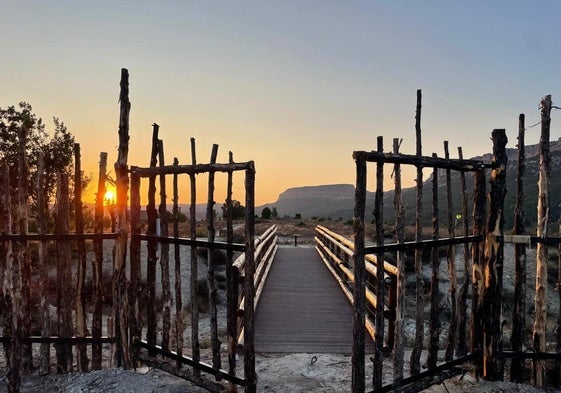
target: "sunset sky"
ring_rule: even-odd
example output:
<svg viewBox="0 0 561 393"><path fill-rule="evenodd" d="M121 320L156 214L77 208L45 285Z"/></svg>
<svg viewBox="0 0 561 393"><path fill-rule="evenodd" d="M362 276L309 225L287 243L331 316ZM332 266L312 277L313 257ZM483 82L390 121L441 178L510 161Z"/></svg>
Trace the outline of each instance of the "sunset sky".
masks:
<svg viewBox="0 0 561 393"><path fill-rule="evenodd" d="M129 165L148 166L152 123L159 123L168 163L178 156L180 163L190 163L189 138L196 138L199 162L208 162L213 142L220 145L218 162L226 162L231 149L236 161L256 161L257 204L274 202L281 191L296 186L355 182L353 150L375 150L377 135L384 135L385 149L390 151L393 137L403 138L402 153L415 153L414 111L417 88L423 90L423 153L443 155L442 141L449 140L453 157L462 145L465 158L491 151L490 133L493 128L506 128L510 147L516 146L518 114L525 112L528 126L539 121L539 100L546 94L552 94L554 105L561 103L561 3L554 1L467 1L286 1L1 1L3 54L0 63L0 108L26 100L52 128L51 116L60 117L81 145L85 171L96 177L99 152L108 151L111 167L116 158L120 68L130 70L131 130ZM552 112L552 139L560 138L561 113ZM539 126L528 130L527 144L539 141ZM243 200L243 181L236 181L234 198ZM406 184L412 185L412 175L405 175ZM224 193L217 189L217 203Z"/></svg>

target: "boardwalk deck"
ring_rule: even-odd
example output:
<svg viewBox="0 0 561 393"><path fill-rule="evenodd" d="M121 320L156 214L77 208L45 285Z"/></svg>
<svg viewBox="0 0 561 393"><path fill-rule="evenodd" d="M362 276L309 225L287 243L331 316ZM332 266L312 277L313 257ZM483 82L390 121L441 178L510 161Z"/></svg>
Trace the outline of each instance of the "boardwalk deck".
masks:
<svg viewBox="0 0 561 393"><path fill-rule="evenodd" d="M255 326L255 344L257 352L304 353L339 353L350 354L352 350L353 331L352 322L352 307L346 298L335 280L323 263L316 250L310 247L279 247L272 266L256 313ZM368 352L374 348L371 340L367 346Z"/></svg>

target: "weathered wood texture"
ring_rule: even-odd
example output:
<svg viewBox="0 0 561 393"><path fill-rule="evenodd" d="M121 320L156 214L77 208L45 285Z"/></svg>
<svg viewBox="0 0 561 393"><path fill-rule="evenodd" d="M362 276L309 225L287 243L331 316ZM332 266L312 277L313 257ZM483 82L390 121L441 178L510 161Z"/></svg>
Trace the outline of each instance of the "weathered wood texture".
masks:
<svg viewBox="0 0 561 393"><path fill-rule="evenodd" d="M430 301L430 309L429 326L430 334L427 362L427 367L432 368L436 367L438 357L439 339L441 331L440 314L440 301L439 278L440 260L438 254L438 248L431 249L431 274ZM439 238L439 225L438 188L438 169L434 167L432 175L432 209L433 239ZM437 155L433 153L433 158Z"/></svg>
<svg viewBox="0 0 561 393"><path fill-rule="evenodd" d="M456 257L455 246L450 244L447 251L447 263L449 275L450 285L449 291L450 295L450 317L445 355L445 361L451 361L453 358L456 341L457 331L457 278L455 260ZM446 168L446 185L447 207L448 237L451 239L455 238L454 211L452 196L452 189L451 170ZM450 158L448 143L448 141L444 141L444 146L445 160Z"/></svg>
<svg viewBox="0 0 561 393"><path fill-rule="evenodd" d="M191 320L191 335L192 357L195 362L200 361L199 327L199 316L197 290L198 269L197 252L197 246L193 244L190 251L191 258L190 263L191 274L190 279ZM191 240L196 240L196 196L197 192L196 185L196 178L193 172L190 176L190 210L189 214L190 230L190 236ZM192 166L197 165L196 154L196 149L195 138L190 138ZM194 376L200 376L200 370L194 369Z"/></svg>
<svg viewBox="0 0 561 393"><path fill-rule="evenodd" d="M51 333L50 319L49 314L49 306L47 297L48 293L48 277L47 254L47 246L44 241L40 241L38 245L39 283L40 293L41 333L41 337L49 337ZM47 214L45 182L45 162L43 152L40 152L38 157L37 178L37 226L38 234L43 235L47 233ZM40 351L40 371L43 375L49 373L51 369L50 360L50 343L42 343Z"/></svg>
<svg viewBox="0 0 561 393"><path fill-rule="evenodd" d="M170 343L171 319L171 291L170 282L169 259L169 243L160 243L160 265L162 289L162 343L161 345L164 350L168 350ZM160 191L160 202L159 206L160 228L160 235L168 238L169 232L167 209L166 180L165 175L159 175ZM159 140L158 147L158 156L159 166L163 167L165 163L163 140Z"/></svg>
<svg viewBox="0 0 561 393"><path fill-rule="evenodd" d="M551 121L550 114L552 105L551 96L547 95L541 100L541 128L539 166L538 195L537 218L537 237L547 237L547 232L549 221L549 192L551 165L550 149L549 145L550 137L550 125ZM536 283L535 308L533 334L534 349L541 352L546 351L547 302L547 282L548 252L547 245L539 243L536 250ZM545 362L541 360L534 361L535 382L537 386L544 386L545 380Z"/></svg>
<svg viewBox="0 0 561 393"><path fill-rule="evenodd" d="M103 264L103 239L94 239L94 247L95 257L92 268L93 276L93 298L92 335L93 339L102 337L102 316L103 292L102 278ZM104 230L104 198L106 190L107 164L107 153L101 152L100 158L95 210L95 233L99 235L103 234ZM100 343L94 343L92 346L92 369L97 370L101 369L102 359L102 348Z"/></svg>
<svg viewBox="0 0 561 393"><path fill-rule="evenodd" d="M183 305L182 292L181 263L180 246L176 243L174 246L174 274L175 282L174 286L175 302L175 320L174 318L175 333L176 353L181 357L183 353L184 335L184 325L182 317L182 311ZM173 236L176 240L179 238L179 194L178 175L174 173L173 178ZM178 159L174 157L174 165L179 165ZM177 362L177 367L181 368L181 363Z"/></svg>
<svg viewBox="0 0 561 393"><path fill-rule="evenodd" d="M364 238L366 187L367 170L366 165L366 161L361 159L355 159L356 169L355 201L354 216L354 241L353 272L355 278L353 292L354 303L353 316L353 337L352 360L352 393L363 393L365 389L365 363L364 359L365 353L364 345L365 341L365 319L366 307L365 284L366 274L365 270L364 253L365 242Z"/></svg>
<svg viewBox="0 0 561 393"><path fill-rule="evenodd" d="M502 380L504 372L504 363L500 353L502 349L502 320L503 260L504 256L503 243L496 238L503 235L504 219L504 200L506 193L506 173L508 161L506 151L507 137L504 129L496 129L492 131L493 149L493 159L495 166L491 173L489 201L489 213L487 225L486 250L484 257L485 263L485 280L484 303L485 320L484 325L484 377L490 380Z"/></svg>
<svg viewBox="0 0 561 393"><path fill-rule="evenodd" d="M512 326L511 343L513 351L520 352L524 350L524 341L526 325L526 247L524 244L515 244L515 268L514 303L512 313ZM524 210L524 181L526 167L525 152L525 115L520 113L519 120L518 143L518 165L515 209L514 214L514 235L525 235ZM523 382L525 378L525 369L523 360L514 358L511 363L511 380L515 382Z"/></svg>
<svg viewBox="0 0 561 393"><path fill-rule="evenodd" d="M422 267L422 250L417 249L415 253L416 300L416 310L415 314L416 326L415 340L410 360L410 372L412 375L420 373L420 359L423 348L424 334L424 318L423 314L424 302L424 287ZM416 175L416 182L415 241L422 241L422 223L423 201L423 171L421 166L417 166ZM416 157L422 157L422 139L421 122L422 94L421 90L417 90L417 97L415 121L416 141Z"/></svg>
<svg viewBox="0 0 561 393"><path fill-rule="evenodd" d="M130 211L131 231L130 254L130 284L129 291L130 321L130 336L131 344L134 344L141 339L142 323L140 316L140 308L139 299L141 295L141 242L138 236L141 232L142 225L140 221L141 204L140 193L140 179L135 173L131 174ZM138 363L139 351L137 346L133 345L131 349L131 367L137 367Z"/></svg>

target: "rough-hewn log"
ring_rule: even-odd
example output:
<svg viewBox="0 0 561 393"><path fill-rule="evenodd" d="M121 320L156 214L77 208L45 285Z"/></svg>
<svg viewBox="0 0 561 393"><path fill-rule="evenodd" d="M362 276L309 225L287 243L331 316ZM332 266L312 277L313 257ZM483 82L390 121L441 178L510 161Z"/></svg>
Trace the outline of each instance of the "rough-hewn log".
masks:
<svg viewBox="0 0 561 393"><path fill-rule="evenodd" d="M147 296L146 312L147 324L147 342L151 345L156 345L157 323L157 317L155 299L156 301L156 285L157 243L149 240L147 243L147 276L146 280ZM146 234L152 236L156 236L157 217L157 213L155 201L156 187L156 173L149 177L148 182L148 202L146 207L147 217L147 229ZM150 165L151 169L157 166L159 138L158 140L159 125L154 122L153 126ZM150 352L150 355L155 356L155 353Z"/></svg>
<svg viewBox="0 0 561 393"><path fill-rule="evenodd" d="M254 319L254 306L255 288L253 278L255 272L254 253L255 249L254 245L255 227L255 169L252 161L251 168L246 170L245 174L246 204L245 230L246 246L245 278L244 287L245 302L244 329L244 371L247 382L246 393L255 393L257 390L257 377L255 369Z"/></svg>
<svg viewBox="0 0 561 393"><path fill-rule="evenodd" d="M405 255L403 251L397 252L396 264L397 270L396 287L395 334L393 366L393 378L395 383L403 379L404 359L404 332L405 290ZM405 215L405 211L402 199L401 168L401 164L394 164L394 207L396 220L395 229L397 243L403 243L404 239ZM400 140L396 138L393 141L393 154L399 154Z"/></svg>
<svg viewBox="0 0 561 393"><path fill-rule="evenodd" d="M182 306L183 308L182 293L181 264L180 249L179 243L174 243L174 272L175 282L174 286L175 292L175 319L174 321L175 331L176 353L181 357L183 353L183 346L184 340L183 336L184 330L184 326L182 318ZM179 237L179 206L178 175L174 173L173 178L173 237L178 240ZM178 159L174 157L174 165L179 165ZM177 362L177 367L181 368L181 362Z"/></svg>
<svg viewBox="0 0 561 393"><path fill-rule="evenodd" d="M366 161L361 159L355 159L356 169L355 203L354 212L354 232L355 238L353 262L355 279L353 291L353 297L355 300L353 312L353 335L352 368L352 393L363 393L365 389L365 320L366 307L365 288L365 282L366 276L365 272L364 251L364 233L366 186Z"/></svg>
<svg viewBox="0 0 561 393"><path fill-rule="evenodd" d="M94 239L94 247L95 257L92 268L93 274L93 304L92 327L92 337L96 338L100 338L102 334L102 314L103 292L102 278L103 256L103 239ZM106 190L107 153L103 152L100 155L98 182L98 187L96 196L95 215L95 233L99 235L103 234L104 230L104 198ZM92 369L97 370L101 369L102 353L102 346L98 343L92 344Z"/></svg>
<svg viewBox="0 0 561 393"><path fill-rule="evenodd" d="M171 289L170 282L169 259L169 243L160 243L160 262L162 286L162 348L167 351L169 347L171 324ZM165 175L161 174L159 177L160 182L160 203L159 207L160 225L160 234L163 238L169 236L167 208L166 183ZM158 149L158 158L160 167L165 165L163 140L159 140Z"/></svg>
<svg viewBox="0 0 561 393"><path fill-rule="evenodd" d="M375 324L376 329L375 348L373 360L373 387L378 388L382 386L383 376L382 368L383 364L384 314L385 286L383 264L376 264L376 296L377 302ZM376 231L376 241L378 245L384 245L383 212L383 187L384 183L383 162L376 163L376 182L375 203L374 216ZM377 137L377 151L383 154L383 136ZM384 261L384 255L382 252L377 255L377 261Z"/></svg>
<svg viewBox="0 0 561 393"><path fill-rule="evenodd" d="M19 313L21 296L17 283L15 286L13 278L19 276L19 270L14 258L12 241L9 241L4 244L5 250L5 272L3 286L4 307L7 312L4 317L4 334L12 338L6 346L8 371L7 375L8 387L8 392L20 392L22 367L21 360L22 343L21 318ZM2 187L2 191L0 195L1 218L0 223L2 230L2 234L12 234L12 219L9 169L7 163L3 162L1 167L0 178L0 187Z"/></svg>
<svg viewBox="0 0 561 393"><path fill-rule="evenodd" d="M86 252L84 240L77 240L77 246L78 266L76 284L76 291L75 306L76 312L75 316L76 322L76 336L81 337L86 337L85 304L85 294L84 290L86 271ZM82 199L82 179L80 145L76 142L74 145L74 154L75 158L74 167L74 204L75 228L76 234L84 234L83 210ZM84 372L88 371L88 360L85 343L77 345L78 357L78 371Z"/></svg>
<svg viewBox="0 0 561 393"><path fill-rule="evenodd" d="M526 245L522 244L515 244L515 272L514 301L512 313L512 326L511 343L513 351L520 352L524 350L524 342L526 319ZM518 164L516 198L514 216L514 235L523 235L525 231L524 214L524 186L523 182L525 174L526 165L525 158L525 115L520 113L519 120L518 145ZM511 364L511 380L515 382L523 382L525 378L524 363L523 359L513 358Z"/></svg>
<svg viewBox="0 0 561 393"><path fill-rule="evenodd" d="M502 320L503 259L504 255L503 242L497 240L497 236L503 236L504 218L504 200L506 193L506 172L508 159L506 153L507 136L504 129L496 129L492 131L493 149L493 160L496 165L491 174L489 201L489 213L487 227L485 262L485 280L484 307L486 314L484 326L484 377L490 380L502 380L504 373L504 362L500 354L502 350Z"/></svg>
<svg viewBox="0 0 561 393"><path fill-rule="evenodd" d="M217 369L221 369L220 344L221 344L218 336L217 315L217 291L214 274L215 269L214 262L214 254L212 250L208 248L207 253L207 283L209 291L209 304L210 324L213 367ZM208 189L208 196L206 216L208 235L208 242L211 243L215 240L214 213L214 176L214 172L209 172ZM218 145L214 144L211 152L210 163L213 164L217 161Z"/></svg>
<svg viewBox="0 0 561 393"><path fill-rule="evenodd" d="M73 288L71 278L71 248L68 241L58 241L56 246L57 252L57 334L60 337L73 337L72 318L72 300ZM69 233L69 206L68 175L64 173L59 173L57 177L57 189L56 200L57 212L55 226L55 233L62 234ZM72 370L72 346L67 343L56 344L57 372L68 372Z"/></svg>
<svg viewBox="0 0 561 393"><path fill-rule="evenodd" d="M236 316L239 294L239 286L238 281L239 279L238 270L233 267L233 261L234 254L232 250L227 250L227 266L226 270L227 280L227 324L229 373L232 377L236 375L236 359L237 333L237 314ZM233 230L232 207L233 179L233 172L229 171L227 179L226 214L226 222L227 230L226 239L229 245L233 243ZM233 157L232 152L229 152L229 163L233 163ZM233 392L237 390L235 385L231 383L230 388Z"/></svg>
<svg viewBox="0 0 561 393"><path fill-rule="evenodd" d="M432 368L436 367L438 357L439 339L441 331L440 314L440 303L439 274L440 262L438 254L438 248L432 248L431 270L430 309L430 318L429 322L430 336L427 363L428 368ZM439 212L438 201L438 169L434 168L432 176L432 212L433 234L433 239L439 238L439 220L438 216ZM433 153L433 158L437 155Z"/></svg>
<svg viewBox="0 0 561 393"><path fill-rule="evenodd" d="M190 281L191 319L191 337L192 357L194 362L199 362L200 358L199 327L198 301L197 286L198 273L197 246L193 243L190 250L190 268L191 272ZM190 215L189 219L190 225L190 234L191 240L196 241L196 178L194 173L190 175ZM190 138L192 166L196 166L196 151L195 138ZM200 377L200 370L194 368L193 372L195 376Z"/></svg>
<svg viewBox="0 0 561 393"><path fill-rule="evenodd" d="M121 69L120 96L119 136L118 155L115 165L116 183L116 227L118 236L115 241L114 254L113 285L113 323L116 342L113 348L113 361L119 366L129 368L131 364L128 328L128 299L127 295L128 285L126 274L126 253L128 237L128 227L127 208L129 181L128 172L129 128L130 103L129 98L129 78L128 69Z"/></svg>
<svg viewBox="0 0 561 393"><path fill-rule="evenodd" d="M17 192L18 204L18 221L17 226L19 234L24 236L28 234L28 213L29 209L28 202L29 195L28 188L28 169L27 154L26 150L29 130L27 125L23 124L19 129L18 136L19 141L18 148L18 188ZM21 316L21 325L23 338L30 335L31 325L30 287L31 281L31 260L28 251L28 245L26 239L18 243L18 260L20 272L19 281L21 288L21 308L17 310ZM22 350L22 363L24 371L31 371L33 367L32 347L27 343L23 343Z"/></svg>
<svg viewBox="0 0 561 393"><path fill-rule="evenodd" d="M486 317L485 311L483 305L483 292L485 287L484 278L484 267L482 258L484 254L484 242L479 242L474 244L472 251L472 307L471 332L471 352L483 352L483 324ZM485 231L484 227L486 215L486 193L485 172L482 170L474 173L474 181L473 236L484 235ZM479 377L483 375L483 363L479 361L475 365L475 375Z"/></svg>
<svg viewBox="0 0 561 393"><path fill-rule="evenodd" d="M453 358L457 332L457 278L455 262L456 253L454 245L448 246L447 261L450 283L449 294L450 292L450 319L448 331L447 344L445 355L445 361L451 361ZM448 231L448 235L451 239L455 238L454 214L453 210L454 210L452 199L452 189L451 172L449 168L446 172L447 209ZM450 158L448 145L448 141L444 141L445 160Z"/></svg>
<svg viewBox="0 0 561 393"><path fill-rule="evenodd" d="M467 328L467 301L470 283L470 279L469 272L471 271L470 258L470 245L465 242L463 259L464 273L463 281L459 291L457 309L458 336L456 353L458 357L466 355L468 351ZM460 178L462 201L462 213L463 235L468 236L469 232L468 201L466 179L465 171L460 173ZM458 147L458 155L460 159L463 159L462 147Z"/></svg>
<svg viewBox="0 0 561 393"><path fill-rule="evenodd" d="M140 285L141 281L141 242L139 237L142 225L140 219L141 206L140 189L140 178L134 174L131 175L130 210L131 232L130 255L130 283L129 294L130 316L130 339L132 344L141 339L141 333L142 329L140 315L140 308L139 299L141 295ZM131 367L137 367L139 354L138 347L134 344L131 349Z"/></svg>
<svg viewBox="0 0 561 393"><path fill-rule="evenodd" d="M550 115L552 104L551 95L546 95L541 102L541 127L538 190L537 225L537 237L547 237L547 232L549 221L549 192L551 163L549 142L550 138ZM537 245L536 254L537 263L536 270L536 283L535 306L533 333L534 350L542 352L546 350L547 301L547 282L548 250L547 245L540 243ZM545 380L545 364L543 360L536 360L534 364L535 382L537 386L544 386Z"/></svg>
<svg viewBox="0 0 561 393"><path fill-rule="evenodd" d="M356 151L352 154L354 159L361 159L370 162L383 162L397 164L395 163L414 165L420 167L447 169L458 171L466 171L470 172L477 171L486 167L487 165L478 160L467 160L451 159L447 160L440 157L428 157L416 155L409 155L405 154L395 155L391 153L382 153L374 151L368 152L360 151Z"/></svg>
<svg viewBox="0 0 561 393"><path fill-rule="evenodd" d="M416 287L416 309L415 313L416 327L415 341L410 360L410 373L413 375L420 372L420 359L423 348L424 330L424 318L423 314L424 304L424 288L422 266L422 250L415 250L415 265ZM416 220L415 241L422 241L422 223L423 189L423 172L421 166L417 166L416 185ZM416 157L422 157L421 128L421 119L422 97L421 90L417 90L417 97L415 121L416 139Z"/></svg>
<svg viewBox="0 0 561 393"><path fill-rule="evenodd" d="M165 166L162 168L147 168L135 167L134 170L140 177L148 177L163 174L165 175L182 174L194 175L204 173L212 173L221 172L226 173L233 170L236 171L246 170L251 167L252 162L243 162L239 163L217 163L201 164L170 166Z"/></svg>
<svg viewBox="0 0 561 393"><path fill-rule="evenodd" d="M48 292L47 244L43 241L40 241L38 245L39 283L40 293L41 333L42 337L50 337L50 327L49 306L47 298ZM38 234L43 235L47 233L47 224L45 178L45 168L44 155L41 150L38 157L37 176L37 226ZM42 343L40 351L40 374L46 374L50 372L50 343Z"/></svg>

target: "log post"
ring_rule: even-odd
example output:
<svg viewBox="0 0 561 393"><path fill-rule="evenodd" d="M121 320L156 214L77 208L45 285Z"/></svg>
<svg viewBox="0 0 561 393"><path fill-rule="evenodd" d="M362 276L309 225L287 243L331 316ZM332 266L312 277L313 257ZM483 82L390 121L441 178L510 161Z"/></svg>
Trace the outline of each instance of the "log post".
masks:
<svg viewBox="0 0 561 393"><path fill-rule="evenodd" d="M396 302L395 319L395 336L394 349L393 372L394 385L398 384L403 379L404 357L404 332L405 290L405 265L404 260L405 256L403 251L398 251L397 254ZM404 242L405 211L402 199L401 168L401 164L394 164L394 205L396 221L396 241L400 244ZM400 141L396 138L393 139L393 153L397 155L399 152Z"/></svg>
<svg viewBox="0 0 561 393"><path fill-rule="evenodd" d="M117 234L114 250L113 291L113 323L115 338L113 361L119 366L129 368L131 360L130 355L128 327L128 299L127 295L128 285L126 274L126 253L128 234L127 204L129 183L128 172L129 128L130 103L129 98L129 77L128 70L123 68L121 72L120 94L119 140L117 161L115 163L116 185L117 202L116 206Z"/></svg>
<svg viewBox="0 0 561 393"><path fill-rule="evenodd" d="M255 265L254 257L255 247L254 241L255 233L255 170L254 163L250 161L250 168L246 170L245 184L246 190L246 206L245 229L246 246L245 255L245 270L244 293L245 297L244 324L244 371L247 384L245 391L248 393L255 393L257 390L257 377L255 369L254 321L254 309L255 287L254 283Z"/></svg>
<svg viewBox="0 0 561 393"><path fill-rule="evenodd" d="M40 289L41 331L41 336L45 338L50 337L50 328L49 305L47 298L48 292L48 277L47 254L47 246L44 241L40 241L38 245L38 253ZM37 220L38 234L43 235L47 233L47 224L45 178L45 170L44 153L40 150L38 159L37 176ZM42 343L40 351L40 373L44 375L50 372L50 343Z"/></svg>
<svg viewBox="0 0 561 393"><path fill-rule="evenodd" d="M191 335L192 357L194 362L199 362L200 358L199 327L199 318L197 286L198 284L198 272L197 247L193 242L190 249L190 271L191 269L190 284L191 312ZM196 227L197 223L196 218L196 177L194 173L190 175L190 216L189 220L190 224L190 237L192 241L196 240L197 234ZM192 166L195 167L197 163L196 156L196 151L195 138L190 138L191 152L191 156ZM196 368L192 371L196 378L200 376L200 370Z"/></svg>
<svg viewBox="0 0 561 393"><path fill-rule="evenodd" d="M549 143L550 137L550 115L552 104L551 95L546 95L541 102L541 127L539 169L538 192L537 223L537 237L547 237L547 232L549 221L549 191L551 164ZM536 251L537 264L536 273L535 313L534 318L533 334L534 350L541 352L546 351L547 300L547 287L548 247L543 243L538 243ZM545 382L545 362L537 359L534 363L535 382L538 387L544 386Z"/></svg>
<svg viewBox="0 0 561 393"><path fill-rule="evenodd" d="M92 268L93 274L93 304L92 327L92 338L101 338L102 332L102 322L103 288L102 282L103 278L103 240L97 237L94 241L94 247L95 257ZM98 188L96 196L95 215L95 235L101 235L104 231L104 198L106 190L107 156L107 152L101 152L100 156L98 180ZM92 369L97 370L101 369L102 357L102 345L95 342L92 346Z"/></svg>
<svg viewBox="0 0 561 393"><path fill-rule="evenodd" d="M515 246L515 280L512 330L511 339L512 350L516 352L520 352L524 350L524 342L526 319L526 245L518 243ZM525 231L524 214L524 181L526 165L525 158L525 118L524 114L520 114L519 119L518 146L518 164L516 198L514 216L514 235L523 235ZM515 358L511 361L511 381L520 383L525 380L525 374L524 360Z"/></svg>
<svg viewBox="0 0 561 393"><path fill-rule="evenodd" d="M208 269L207 282L209 293L209 304L210 324L213 367L217 370L221 369L220 344L218 335L217 316L217 291L214 274L215 268L214 263L214 250L208 247L207 254ZM206 216L208 235L208 242L212 244L215 240L214 213L214 184L215 172L209 172L208 189L208 196ZM216 163L218 149L218 145L214 144L211 153L210 164Z"/></svg>
<svg viewBox="0 0 561 393"><path fill-rule="evenodd" d="M228 248L227 255L227 267L226 271L227 277L227 323L228 345L229 375L236 376L236 357L237 335L237 310L239 294L239 279L238 270L233 267L234 258L234 254L232 250ZM233 231L232 206L233 180L233 172L229 171L227 177L226 215L227 233L227 243L232 245L234 232ZM229 153L229 163L233 164L233 155L231 151ZM230 383L230 390L237 391L236 385Z"/></svg>
<svg viewBox="0 0 561 393"><path fill-rule="evenodd" d="M131 357L131 367L137 367L138 363L139 349L135 344L141 337L142 326L141 326L139 297L141 297L140 282L141 284L141 242L139 238L141 234L141 226L140 215L141 209L140 186L141 181L139 176L131 171L131 194L130 206L131 233L130 256L130 287L129 294L130 316L130 327Z"/></svg>
<svg viewBox="0 0 561 393"><path fill-rule="evenodd" d="M484 333L483 326L486 316L483 306L483 292L485 287L483 258L484 252L484 242L480 242L474 243L472 251L472 301L471 340L471 352L483 353L483 339ZM473 234L475 236L484 235L485 231L484 227L486 215L486 185L484 168L474 173L474 183ZM475 374L478 378L483 375L483 356L475 364Z"/></svg>
<svg viewBox="0 0 561 393"><path fill-rule="evenodd" d="M18 135L19 139L18 150L18 188L17 192L18 202L18 231L20 235L26 236L28 233L28 213L29 209L28 174L28 166L26 149L29 130L27 125L23 124L19 129ZM27 337L30 335L31 327L30 285L31 281L31 261L28 248L28 244L25 240L18 243L18 260L20 272L19 280L21 289L21 306L18 310L21 317L22 336ZM27 342L22 342L22 363L24 372L33 370L33 361L31 344Z"/></svg>
<svg viewBox="0 0 561 393"><path fill-rule="evenodd" d="M10 393L20 392L22 368L22 342L21 317L19 313L21 305L21 295L18 285L14 283L13 278L18 276L20 273L15 260L12 240L5 243L5 272L3 286L4 305L7 312L5 316L4 325L4 334L11 338L5 348L8 352L7 357L8 371L7 375L8 389ZM5 160L2 164L0 175L0 186L3 190L0 194L2 211L0 225L2 225L2 234L8 235L12 235L12 218L9 168Z"/></svg>
<svg viewBox="0 0 561 393"><path fill-rule="evenodd" d="M71 282L71 248L68 240L56 240L57 258L57 334L59 337L68 338L73 336L72 321L72 296L73 290ZM57 179L57 190L56 199L57 213L55 225L55 233L58 235L67 235L69 232L69 206L68 175L64 173L59 173ZM57 361L57 372L64 373L72 371L72 346L68 343L55 344Z"/></svg>
<svg viewBox="0 0 561 393"><path fill-rule="evenodd" d="M504 200L506 193L506 172L508 159L506 153L507 136L504 129L496 129L492 131L493 149L493 159L494 167L491 173L489 204L489 213L487 227L485 259L485 277L484 308L486 315L484 326L484 378L491 380L502 380L504 373L504 363L501 356L502 346L502 304L504 244L502 240L497 240L497 237L502 237L504 224Z"/></svg>
<svg viewBox="0 0 561 393"><path fill-rule="evenodd" d="M424 306L424 288L422 266L422 250L416 249L415 254L416 297L416 310L415 314L416 328L414 347L411 354L410 363L410 372L412 375L420 373L420 359L423 348L424 334L424 318L423 314ZM416 222L415 241L422 241L422 221L423 199L423 170L422 166L417 166L416 187ZM415 120L416 140L416 156L422 157L421 128L421 123L422 93L420 89L417 92L417 99Z"/></svg>
<svg viewBox="0 0 561 393"><path fill-rule="evenodd" d="M85 241L81 238L77 243L78 265L76 285L76 296L75 301L76 317L76 337L86 337L85 304L85 294L84 290L86 271L86 256ZM77 143L74 144L75 168L74 179L74 208L75 226L76 234L80 235L84 233L83 210L82 199L82 178L80 145ZM88 372L88 359L85 344L77 344L78 356L78 371L83 372Z"/></svg>
<svg viewBox="0 0 561 393"><path fill-rule="evenodd" d="M365 285L366 273L365 275L364 232L366 189L366 161L362 159L355 159L356 169L355 203L354 212L354 249L353 258L354 274L355 278L353 292L354 303L353 314L353 336L352 359L352 393L363 393L365 389L365 318L366 306Z"/></svg>
<svg viewBox="0 0 561 393"><path fill-rule="evenodd" d="M450 283L449 294L450 292L450 319L448 331L447 347L445 353L445 361L451 361L453 358L457 332L457 279L455 261L456 254L454 245L448 246L447 261ZM446 169L447 210L448 228L448 235L450 239L455 238L455 232L452 195L452 186L451 173L450 169ZM445 160L450 158L448 145L448 141L444 141Z"/></svg>
<svg viewBox="0 0 561 393"><path fill-rule="evenodd" d="M169 349L171 322L171 290L170 283L169 260L169 244L166 242L160 244L160 262L162 285L162 300L163 304L162 321L162 347L165 351ZM169 236L167 209L166 182L164 173L159 176L160 184L160 203L159 207L160 225L160 235L165 238ZM160 168L165 166L163 141L159 139L158 148L158 159Z"/></svg>
<svg viewBox="0 0 561 393"><path fill-rule="evenodd" d="M374 365L373 376L373 386L375 389L382 386L383 378L382 365L383 367L383 349L384 327L385 288L384 259L384 252L376 254L376 301L375 338L375 350L373 360ZM376 230L376 241L378 246L383 246L384 242L383 213L383 183L384 179L383 166L383 162L377 162L376 167L376 182L375 205L374 215ZM377 137L377 151L383 154L383 136Z"/></svg>
<svg viewBox="0 0 561 393"><path fill-rule="evenodd" d="M156 294L155 283L156 279L157 245L154 240L149 240L147 243L147 301L146 309L147 321L147 341L150 346L156 345L157 320L156 305L155 306ZM156 176L149 176L148 183L148 203L146 207L147 215L147 236L156 236L157 212L155 205L156 183ZM150 168L156 167L158 158L158 149L159 141L158 137L159 129L159 125L154 122L153 126L151 152ZM150 356L155 356L156 352L149 352Z"/></svg>
<svg viewBox="0 0 561 393"><path fill-rule="evenodd" d="M467 301L470 283L470 273L471 269L470 258L470 247L468 243L464 243L464 250L463 260L464 270L464 275L462 284L459 291L457 309L458 336L456 354L458 356L462 356L466 355L468 351L467 328ZM463 235L468 236L469 232L468 201L466 179L465 171L460 173L461 192L462 198L462 215L461 219L463 224ZM463 159L462 147L458 147L458 155L459 159Z"/></svg>
<svg viewBox="0 0 561 393"><path fill-rule="evenodd" d="M427 361L428 368L435 368L438 359L439 339L441 331L440 314L440 301L439 278L439 273L440 263L438 253L438 247L432 248L432 261L431 265L432 271L431 281L430 300L431 304L430 311L430 322L429 320L430 336L429 347ZM433 204L432 208L433 238L435 241L439 236L439 220L438 216L439 212L438 201L438 168L435 167L432 175L432 200ZM433 153L433 158L437 155Z"/></svg>
<svg viewBox="0 0 561 393"><path fill-rule="evenodd" d="M175 283L174 287L175 291L175 330L176 352L179 356L183 356L183 345L184 341L183 337L184 329L184 325L182 319L182 307L183 309L182 294L181 266L180 247L178 243L174 243L174 265ZM173 235L174 239L179 239L179 204L178 175L174 173L173 178ZM174 166L180 165L178 159L174 157ZM177 367L181 368L181 362L177 361Z"/></svg>

